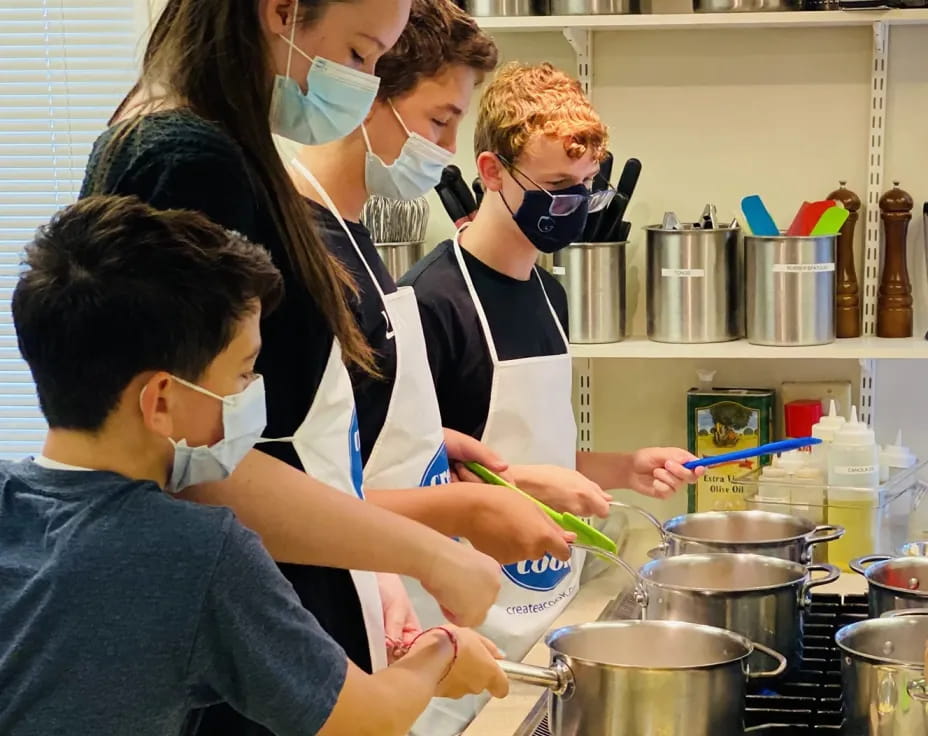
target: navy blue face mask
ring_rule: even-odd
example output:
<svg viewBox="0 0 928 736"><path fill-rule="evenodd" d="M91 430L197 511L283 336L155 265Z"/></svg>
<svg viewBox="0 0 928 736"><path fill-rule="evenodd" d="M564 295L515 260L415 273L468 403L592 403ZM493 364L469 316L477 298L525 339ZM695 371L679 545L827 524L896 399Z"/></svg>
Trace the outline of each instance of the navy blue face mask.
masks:
<svg viewBox="0 0 928 736"><path fill-rule="evenodd" d="M582 183L559 190L549 192L542 188L535 190L528 190L513 175L513 180L524 190L523 202L514 213L500 190L500 195L523 234L541 252L550 254L558 251L577 241L581 238L586 223L590 201L590 190ZM518 170L500 157L508 169ZM534 184L541 187L526 175L522 174Z"/></svg>

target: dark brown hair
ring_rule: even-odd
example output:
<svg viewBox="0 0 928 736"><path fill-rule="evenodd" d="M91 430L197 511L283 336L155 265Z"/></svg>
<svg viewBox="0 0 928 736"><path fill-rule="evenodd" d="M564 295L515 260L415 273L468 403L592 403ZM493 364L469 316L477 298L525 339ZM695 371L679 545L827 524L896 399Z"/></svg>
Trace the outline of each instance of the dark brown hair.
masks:
<svg viewBox="0 0 928 736"><path fill-rule="evenodd" d="M266 250L192 212L179 210L158 211L133 197L90 196L59 212L26 248L25 267L12 297L12 312L20 349L31 369L43 413L51 427L91 431L100 429L133 378L146 371L166 371L195 382L234 338L241 320L254 310L254 300L261 301L263 313L274 309L282 294L282 279Z"/></svg>
<svg viewBox="0 0 928 736"><path fill-rule="evenodd" d="M376 74L382 79L377 98L384 100L400 97L414 89L421 79L434 77L447 67L461 65L486 73L494 70L498 62L498 50L492 38L483 31L473 19L449 0L413 0L408 23L396 44L380 58L376 66Z"/></svg>
<svg viewBox="0 0 928 736"><path fill-rule="evenodd" d="M240 145L259 178L268 201L261 203L269 209L288 253L291 264L318 305L339 342L346 361L375 374L373 354L348 305L349 294L356 293L355 283L344 267L330 253L314 229L312 211L294 187L274 146L269 120L274 72L259 15L259 0L168 0L151 36L144 55L141 78L113 116L115 121L138 91L147 101L145 112L156 104L188 108L200 117L218 124ZM302 25L314 23L329 4L353 0L301 0L298 21ZM99 169L104 179L108 157L120 147L143 116L139 115L111 138Z"/></svg>

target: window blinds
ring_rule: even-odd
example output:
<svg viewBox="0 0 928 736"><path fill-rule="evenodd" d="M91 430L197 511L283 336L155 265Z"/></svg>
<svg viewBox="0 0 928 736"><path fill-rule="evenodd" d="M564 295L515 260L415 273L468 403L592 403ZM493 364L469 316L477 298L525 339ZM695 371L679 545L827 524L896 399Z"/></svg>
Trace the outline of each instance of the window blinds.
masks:
<svg viewBox="0 0 928 736"><path fill-rule="evenodd" d="M47 221L55 211L77 199L90 146L136 77L137 42L147 14L137 0L1 0L0 5L0 459L16 459L39 451L46 431L28 370L18 351L9 304L20 268L22 251L37 226Z"/></svg>

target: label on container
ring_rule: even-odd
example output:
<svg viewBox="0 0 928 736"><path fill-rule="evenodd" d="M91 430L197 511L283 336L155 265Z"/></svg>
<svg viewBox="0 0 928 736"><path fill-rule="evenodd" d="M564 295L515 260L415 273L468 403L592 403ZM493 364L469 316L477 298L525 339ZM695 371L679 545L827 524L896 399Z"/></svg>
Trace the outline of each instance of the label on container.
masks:
<svg viewBox="0 0 928 736"><path fill-rule="evenodd" d="M835 272L835 263L815 263L813 264L774 264L772 268L774 273L810 273Z"/></svg>
<svg viewBox="0 0 928 736"><path fill-rule="evenodd" d="M566 268L563 266L553 266L551 270L552 274L556 276L562 276L566 275Z"/></svg>
<svg viewBox="0 0 928 736"><path fill-rule="evenodd" d="M877 466L871 465L858 465L854 466L839 466L834 468L834 473L845 475L855 475L859 474L862 475L871 474L877 471Z"/></svg>
<svg viewBox="0 0 928 736"><path fill-rule="evenodd" d="M705 269L669 268L662 268L661 275L665 278L701 278L705 277Z"/></svg>

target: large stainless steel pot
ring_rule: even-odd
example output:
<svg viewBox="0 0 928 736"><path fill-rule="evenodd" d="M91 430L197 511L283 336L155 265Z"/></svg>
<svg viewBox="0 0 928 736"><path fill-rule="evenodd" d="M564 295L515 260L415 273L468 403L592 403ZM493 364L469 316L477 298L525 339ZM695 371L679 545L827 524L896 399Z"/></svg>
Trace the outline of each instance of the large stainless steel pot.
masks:
<svg viewBox="0 0 928 736"><path fill-rule="evenodd" d="M811 588L833 582L840 577L840 569L830 565L811 565L807 567L797 562L752 554L717 553L706 555L684 555L651 561L638 572L639 584L636 596L646 619L686 621L724 628L740 634L785 656L791 668L796 668L801 664L803 612L811 601ZM752 665L766 664L765 657L754 657ZM812 571L825 572L825 577L812 579Z"/></svg>
<svg viewBox="0 0 928 736"><path fill-rule="evenodd" d="M863 621L843 627L836 635L836 642L842 653L842 677L847 721L842 732L845 736L925 736L928 732L928 694L923 676L924 653L928 634L928 615L895 615L914 613L916 611L894 611L890 616Z"/></svg>
<svg viewBox="0 0 928 736"><path fill-rule="evenodd" d="M746 679L780 676L787 666L785 660L774 651L766 651L780 663L770 672L749 673L748 660L754 649L767 649L737 634L713 627L677 621L617 621L584 624L555 630L545 639L551 651L551 667L544 668L506 662L500 664L512 680L548 687L553 692L549 705L549 723L554 736L716 736L742 733Z"/></svg>
<svg viewBox="0 0 928 736"><path fill-rule="evenodd" d="M663 523L646 511L634 505L613 501L610 506L631 510L645 517L661 533L662 543L660 549L662 556L669 557L678 555L723 552L759 554L806 564L811 561L813 545L832 541L844 535L844 527L832 525L817 525L800 517L757 510L696 513L678 516Z"/></svg>
<svg viewBox="0 0 928 736"><path fill-rule="evenodd" d="M895 557L875 554L856 558L849 563L852 570L866 577L868 584L868 600L870 616L876 618L888 611L928 607L928 557Z"/></svg>

